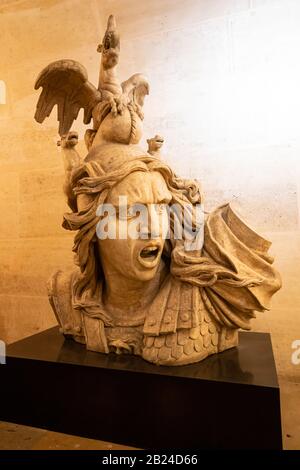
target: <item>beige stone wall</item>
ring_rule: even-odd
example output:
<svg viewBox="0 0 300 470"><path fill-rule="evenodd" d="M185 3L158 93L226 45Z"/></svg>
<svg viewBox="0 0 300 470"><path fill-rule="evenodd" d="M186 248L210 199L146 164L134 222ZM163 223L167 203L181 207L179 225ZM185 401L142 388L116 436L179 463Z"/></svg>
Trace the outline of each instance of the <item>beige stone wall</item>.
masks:
<svg viewBox="0 0 300 470"><path fill-rule="evenodd" d="M6 105L0 105L0 212L0 338L12 341L52 325L55 321L47 302L45 284L50 272L57 268L63 268L72 262L72 234L65 233L60 226L65 206L61 192L62 174L61 156L56 146L57 128L54 115L41 126L34 122L33 115L37 96L32 86L39 71L51 61L61 58L74 58L87 67L91 81L97 83L99 57L95 48L102 37L105 20L109 12L116 15L121 35L121 52L120 77L125 79L135 72L144 72L150 78L151 94L146 99L145 139L159 132L166 138L165 157L178 173L202 180L208 208L232 199L246 219L274 242L272 250L283 277L283 289L274 299L271 312L259 315L253 326L257 331L271 331L278 372L283 385L283 394L287 404L300 392L300 366L291 365L292 341L300 338L300 294L299 167L300 142L299 125L300 93L300 68L297 56L300 43L300 4L297 0L3 0L0 4L1 55L0 78L6 85ZM295 431L287 446L300 448L300 423L298 419ZM83 136L83 127L79 122L74 127ZM293 413L286 406L285 417Z"/></svg>

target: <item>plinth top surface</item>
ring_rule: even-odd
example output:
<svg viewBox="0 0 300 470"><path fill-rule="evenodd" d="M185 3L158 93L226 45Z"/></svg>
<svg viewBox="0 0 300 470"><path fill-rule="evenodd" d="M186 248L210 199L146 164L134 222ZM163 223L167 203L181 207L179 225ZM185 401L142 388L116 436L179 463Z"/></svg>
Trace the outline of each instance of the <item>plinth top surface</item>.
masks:
<svg viewBox="0 0 300 470"><path fill-rule="evenodd" d="M98 368L118 370L134 373L155 374L187 379L229 382L255 386L278 387L277 375L275 365L270 337L269 333L239 332L239 346L215 355L210 356L201 362L183 366L156 366L145 361L141 358L129 355L104 354L87 351L84 345L79 344L72 340L65 339L58 331L57 326L7 346L7 366L11 358L16 358L55 363L61 363Z"/></svg>

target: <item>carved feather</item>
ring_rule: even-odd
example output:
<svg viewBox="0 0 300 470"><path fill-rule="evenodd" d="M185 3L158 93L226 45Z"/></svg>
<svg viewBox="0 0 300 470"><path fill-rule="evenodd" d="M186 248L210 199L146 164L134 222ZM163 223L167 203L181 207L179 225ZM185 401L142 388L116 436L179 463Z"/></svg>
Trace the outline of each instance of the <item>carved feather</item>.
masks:
<svg viewBox="0 0 300 470"><path fill-rule="evenodd" d="M121 86L122 86L123 93L129 97L130 101L142 107L144 103L145 96L149 94L149 84L145 76L139 73L135 73L137 74L132 75L129 79L123 82Z"/></svg>
<svg viewBox="0 0 300 470"><path fill-rule="evenodd" d="M71 128L73 122L78 116L80 109L84 108L84 124L88 124L91 120L92 116L92 111L96 104L101 101L101 92L96 89L88 80L86 69L76 61L70 60L58 60L48 65L39 75L35 84L35 89L43 88L43 89L38 101L35 116L37 122L42 123L46 117L50 115L54 106L57 105L57 118L59 122L59 132L60 136L65 135Z"/></svg>

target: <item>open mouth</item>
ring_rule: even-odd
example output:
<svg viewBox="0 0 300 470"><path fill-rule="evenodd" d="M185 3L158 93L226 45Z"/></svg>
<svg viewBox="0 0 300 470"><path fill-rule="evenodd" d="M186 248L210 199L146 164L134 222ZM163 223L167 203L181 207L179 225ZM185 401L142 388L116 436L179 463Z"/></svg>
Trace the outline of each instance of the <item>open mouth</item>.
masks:
<svg viewBox="0 0 300 470"><path fill-rule="evenodd" d="M161 252L161 250L159 245L148 245L139 252L138 258L140 263L144 266L150 268L154 267L159 259L159 256Z"/></svg>
<svg viewBox="0 0 300 470"><path fill-rule="evenodd" d="M163 145L164 141L165 140L161 137L156 137L155 140L156 145L161 147Z"/></svg>
<svg viewBox="0 0 300 470"><path fill-rule="evenodd" d="M151 261L152 261L157 257L159 252L159 248L157 247L146 247L148 248L144 248L140 253L140 255L143 259L147 259Z"/></svg>

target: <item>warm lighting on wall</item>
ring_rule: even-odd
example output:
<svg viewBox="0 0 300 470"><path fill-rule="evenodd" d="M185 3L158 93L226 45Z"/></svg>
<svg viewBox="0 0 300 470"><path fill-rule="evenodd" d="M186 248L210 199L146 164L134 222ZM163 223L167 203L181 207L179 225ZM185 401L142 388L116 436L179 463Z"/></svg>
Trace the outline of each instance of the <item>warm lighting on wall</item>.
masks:
<svg viewBox="0 0 300 470"><path fill-rule="evenodd" d="M0 105L2 104L6 104L6 86L4 81L0 80Z"/></svg>

